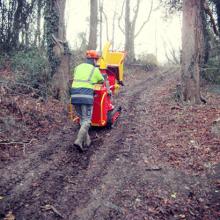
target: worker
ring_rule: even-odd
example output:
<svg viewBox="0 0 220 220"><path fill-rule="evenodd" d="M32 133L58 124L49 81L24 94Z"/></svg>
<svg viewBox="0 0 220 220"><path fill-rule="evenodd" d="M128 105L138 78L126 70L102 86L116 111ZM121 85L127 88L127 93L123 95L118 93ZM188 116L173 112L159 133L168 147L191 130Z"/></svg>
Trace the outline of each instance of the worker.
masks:
<svg viewBox="0 0 220 220"><path fill-rule="evenodd" d="M86 62L79 65L75 68L73 76L73 81L71 91L71 102L74 106L77 114L80 119L80 128L76 139L74 145L82 151L84 150L84 146L88 147L91 145L91 141L90 137L88 133L91 123L92 111L93 108L94 84L103 83L104 79L98 68L96 67L97 61L99 57L97 52L93 50L89 50L86 54Z"/></svg>

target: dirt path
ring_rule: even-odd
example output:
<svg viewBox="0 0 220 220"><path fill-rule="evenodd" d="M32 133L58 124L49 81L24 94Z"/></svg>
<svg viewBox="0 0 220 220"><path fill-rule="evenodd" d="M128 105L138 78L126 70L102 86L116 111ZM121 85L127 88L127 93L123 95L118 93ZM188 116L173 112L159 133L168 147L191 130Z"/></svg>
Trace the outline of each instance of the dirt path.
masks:
<svg viewBox="0 0 220 220"><path fill-rule="evenodd" d="M152 73L136 72L127 77L127 84L117 99L123 107L123 112L116 126L111 130L92 130L93 144L85 153L79 153L72 145L78 127L69 124L47 137L41 145L34 146L26 153L25 157L0 168L0 218L11 211L19 219L78 219L82 220L125 219L217 219L216 195L208 174L190 174L172 166L164 159L165 155L156 147L153 137L156 131L152 123L153 108L151 104L163 88L171 87L176 81L177 71L159 71Z"/></svg>

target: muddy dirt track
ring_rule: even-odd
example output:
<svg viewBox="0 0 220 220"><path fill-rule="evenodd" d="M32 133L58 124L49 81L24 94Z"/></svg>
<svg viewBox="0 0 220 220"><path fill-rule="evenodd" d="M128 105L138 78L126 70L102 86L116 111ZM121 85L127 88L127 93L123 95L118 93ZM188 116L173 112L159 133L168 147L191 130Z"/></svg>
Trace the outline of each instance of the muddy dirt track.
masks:
<svg viewBox="0 0 220 220"><path fill-rule="evenodd" d="M90 131L93 141L92 146L83 153L78 152L73 146L73 141L76 136L77 126L68 122L48 136L43 138L41 143L26 149L25 156L5 164L1 164L0 171L0 218L4 219L7 214L19 220L42 219L50 220L61 219L80 220L129 219L136 220L147 219L217 219L219 215L219 193L213 182L214 177L217 173L208 172L194 173L169 164L165 154L156 143L155 135L157 131L154 125L153 116L154 110L152 106L155 97L159 97L163 88L169 88L176 84L178 71L159 71L151 73L139 72L126 76L125 85L116 101L123 107L122 115L113 129L94 129Z"/></svg>

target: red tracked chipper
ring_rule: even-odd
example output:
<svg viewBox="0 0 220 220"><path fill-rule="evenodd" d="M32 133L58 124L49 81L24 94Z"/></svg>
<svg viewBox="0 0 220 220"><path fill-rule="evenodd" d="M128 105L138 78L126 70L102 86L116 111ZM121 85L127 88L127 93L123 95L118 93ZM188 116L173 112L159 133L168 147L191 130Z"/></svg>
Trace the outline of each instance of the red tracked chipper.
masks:
<svg viewBox="0 0 220 220"><path fill-rule="evenodd" d="M121 112L121 106L115 107L113 104L114 95L117 94L121 84L123 86L123 68L125 53L121 52L109 51L111 45L108 41L104 47L101 55L98 60L97 64L99 68L105 79L105 81L102 85L97 83L94 88L94 93L93 112L91 122L92 126L105 127L111 127L117 119ZM72 121L79 123L79 119L74 112L70 103L70 109L69 113ZM88 50L86 56L92 58L97 55L97 52L93 50Z"/></svg>

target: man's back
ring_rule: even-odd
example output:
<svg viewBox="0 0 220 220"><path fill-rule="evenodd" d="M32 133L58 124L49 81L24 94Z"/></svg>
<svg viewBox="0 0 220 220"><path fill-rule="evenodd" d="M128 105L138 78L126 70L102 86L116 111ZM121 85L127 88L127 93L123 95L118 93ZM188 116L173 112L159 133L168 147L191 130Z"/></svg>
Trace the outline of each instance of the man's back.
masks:
<svg viewBox="0 0 220 220"><path fill-rule="evenodd" d="M73 81L72 88L88 88L92 89L94 88L94 84L100 81L103 81L103 77L100 72L99 69L90 64L84 63L82 63L75 68L74 73L74 77Z"/></svg>

